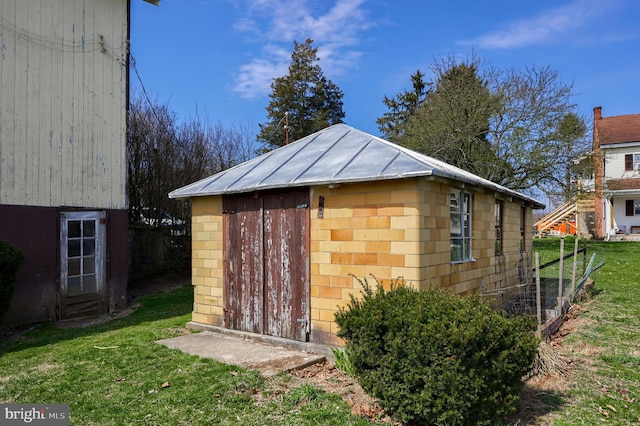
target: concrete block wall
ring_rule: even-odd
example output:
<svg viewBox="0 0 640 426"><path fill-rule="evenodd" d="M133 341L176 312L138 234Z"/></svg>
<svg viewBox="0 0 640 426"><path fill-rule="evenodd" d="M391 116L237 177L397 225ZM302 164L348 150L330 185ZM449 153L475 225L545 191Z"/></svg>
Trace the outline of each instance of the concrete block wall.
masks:
<svg viewBox="0 0 640 426"><path fill-rule="evenodd" d="M223 250L222 197L196 197L192 199L192 283L195 287L194 292L194 303L192 317L192 322L218 326L224 326L223 263Z"/></svg>
<svg viewBox="0 0 640 426"><path fill-rule="evenodd" d="M375 182L342 185L334 188L316 187L312 190L310 272L311 341L339 346L334 315L339 308L347 305L352 294L359 298L363 278L375 287L376 279L387 288L392 281L401 280L417 289L444 288L456 294L464 295L479 292L482 284L493 289L503 286L514 286L518 274L504 274L500 265L516 264L520 257L520 203L505 200L504 237L504 257L495 257L495 193L473 192L472 235L472 261L452 264L450 257L450 200L451 186L447 183L416 178L395 181ZM324 198L323 218L317 217L320 197ZM528 224L532 223L529 209Z"/></svg>
<svg viewBox="0 0 640 426"><path fill-rule="evenodd" d="M325 186L312 188L310 273L311 341L335 345L340 343L336 336L337 326L334 321L335 312L349 303L351 293L359 297L363 279L375 288L377 279L388 289L392 280L401 277L413 283L420 283L423 271L420 248L424 233L420 212L424 210L426 192L417 191L418 179L401 180L347 184L332 188ZM318 209L321 196L324 200L323 215L319 218Z"/></svg>

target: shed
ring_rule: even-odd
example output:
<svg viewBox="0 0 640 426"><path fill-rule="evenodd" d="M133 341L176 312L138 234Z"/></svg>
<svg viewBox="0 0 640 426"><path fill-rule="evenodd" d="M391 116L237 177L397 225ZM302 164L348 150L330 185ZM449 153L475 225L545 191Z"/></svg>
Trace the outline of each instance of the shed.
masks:
<svg viewBox="0 0 640 426"><path fill-rule="evenodd" d="M540 202L460 169L343 124L337 124L222 172L171 192L170 198L191 198L193 227L192 261L195 296L192 320L195 325L220 327L285 338L334 345L340 343L333 314L362 289L362 279L373 277L384 284L399 279L416 288L442 287L461 295L482 291L496 296L496 304L506 303L517 291L522 267L529 266L528 255L532 248L532 209L545 207Z"/></svg>

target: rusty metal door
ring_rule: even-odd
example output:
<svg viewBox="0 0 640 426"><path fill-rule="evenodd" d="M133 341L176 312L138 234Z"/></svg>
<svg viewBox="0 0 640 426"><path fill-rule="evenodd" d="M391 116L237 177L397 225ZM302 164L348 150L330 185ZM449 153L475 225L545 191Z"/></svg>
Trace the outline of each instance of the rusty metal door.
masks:
<svg viewBox="0 0 640 426"><path fill-rule="evenodd" d="M309 274L308 270L309 246L309 201L308 188L280 193L268 193L227 197L223 200L225 239L225 312L226 326L230 328L303 341L307 340L309 329Z"/></svg>

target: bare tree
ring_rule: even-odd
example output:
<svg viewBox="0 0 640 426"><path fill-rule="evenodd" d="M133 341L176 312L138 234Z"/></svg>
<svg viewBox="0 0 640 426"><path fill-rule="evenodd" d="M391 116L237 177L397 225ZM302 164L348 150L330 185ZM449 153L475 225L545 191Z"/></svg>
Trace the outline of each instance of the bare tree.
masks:
<svg viewBox="0 0 640 426"><path fill-rule="evenodd" d="M179 246L182 262L187 263L189 258L183 256L190 243L191 210L189 201L169 199L168 192L224 170L250 158L255 151L253 144L254 137L248 125L233 127L224 127L221 123L209 124L197 116L179 124L175 113L165 104L149 100L145 95L132 96L127 134L127 155L129 210L130 224L144 225L165 231L180 241L171 243Z"/></svg>

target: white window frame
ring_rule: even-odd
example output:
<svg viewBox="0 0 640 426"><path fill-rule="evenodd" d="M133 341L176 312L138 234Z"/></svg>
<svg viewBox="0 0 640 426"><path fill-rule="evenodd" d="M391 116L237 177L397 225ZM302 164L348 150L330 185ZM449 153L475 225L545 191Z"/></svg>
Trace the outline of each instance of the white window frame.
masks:
<svg viewBox="0 0 640 426"><path fill-rule="evenodd" d="M495 232L496 230L494 249L494 255L497 256L504 255L504 207L505 205L504 200L496 198L495 201Z"/></svg>
<svg viewBox="0 0 640 426"><path fill-rule="evenodd" d="M628 172L631 171L635 172L640 171L640 152L631 152L633 153L629 153L623 154L624 160L624 170ZM632 161L631 162L631 167L629 170L627 167L628 164L627 159L628 156L631 156Z"/></svg>
<svg viewBox="0 0 640 426"><path fill-rule="evenodd" d="M461 263L475 260L472 258L472 216L473 194L462 189L456 188L452 188L450 198L450 243L451 263Z"/></svg>

